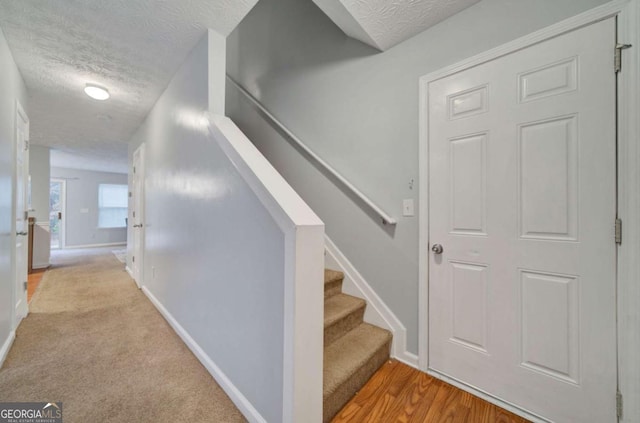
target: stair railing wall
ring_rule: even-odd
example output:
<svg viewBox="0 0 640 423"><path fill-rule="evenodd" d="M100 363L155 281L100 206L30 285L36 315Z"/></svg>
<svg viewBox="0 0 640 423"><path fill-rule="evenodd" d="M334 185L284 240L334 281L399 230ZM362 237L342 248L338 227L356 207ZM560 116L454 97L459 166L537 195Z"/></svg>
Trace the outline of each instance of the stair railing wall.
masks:
<svg viewBox="0 0 640 423"><path fill-rule="evenodd" d="M307 154L307 156L321 167L326 172L336 179L368 208L379 217L384 225L397 225L397 220L388 214L367 196L345 178L329 164L319 156L305 144L282 123L261 103L256 98L229 75L227 73L227 80L270 120L280 130L286 134L290 141Z"/></svg>
<svg viewBox="0 0 640 423"><path fill-rule="evenodd" d="M324 224L229 118L211 115L210 133L277 224L284 236L284 303L283 388L283 401L282 422L320 422L322 417L323 323Z"/></svg>

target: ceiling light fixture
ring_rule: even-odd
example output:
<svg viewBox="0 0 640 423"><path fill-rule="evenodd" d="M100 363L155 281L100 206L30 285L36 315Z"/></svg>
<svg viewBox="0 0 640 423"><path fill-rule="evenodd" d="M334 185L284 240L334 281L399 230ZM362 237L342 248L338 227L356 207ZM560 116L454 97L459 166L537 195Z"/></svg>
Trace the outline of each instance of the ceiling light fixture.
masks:
<svg viewBox="0 0 640 423"><path fill-rule="evenodd" d="M86 84L84 90L87 95L92 98L96 100L107 100L110 96L108 90L102 87L92 84Z"/></svg>

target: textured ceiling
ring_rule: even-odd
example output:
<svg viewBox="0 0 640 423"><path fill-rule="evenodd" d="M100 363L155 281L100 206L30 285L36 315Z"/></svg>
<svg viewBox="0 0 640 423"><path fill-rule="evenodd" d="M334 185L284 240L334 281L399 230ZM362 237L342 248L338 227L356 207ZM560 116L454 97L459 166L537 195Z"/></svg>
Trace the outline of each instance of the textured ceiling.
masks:
<svg viewBox="0 0 640 423"><path fill-rule="evenodd" d="M399 43L408 39L479 1L480 0L313 0L346 34L352 37L383 51Z"/></svg>
<svg viewBox="0 0 640 423"><path fill-rule="evenodd" d="M227 36L255 4L258 0L0 0L0 25L27 86L29 94L29 115L31 123L31 143L61 149L68 161L75 155L88 162L94 159L103 164L113 161L114 169L126 163L128 141L188 54L209 28ZM112 98L104 102L93 101L83 93L85 83L95 83L108 88Z"/></svg>

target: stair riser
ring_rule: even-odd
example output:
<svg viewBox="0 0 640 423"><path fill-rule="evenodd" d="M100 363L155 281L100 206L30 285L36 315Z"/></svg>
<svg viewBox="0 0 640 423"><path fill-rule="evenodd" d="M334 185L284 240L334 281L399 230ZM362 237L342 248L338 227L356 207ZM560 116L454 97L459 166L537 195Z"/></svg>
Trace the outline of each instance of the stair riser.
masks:
<svg viewBox="0 0 640 423"><path fill-rule="evenodd" d="M324 328L324 346L326 347L362 323L365 309L365 305L362 306L331 325Z"/></svg>
<svg viewBox="0 0 640 423"><path fill-rule="evenodd" d="M326 283L325 282L324 290L325 288L325 293L324 297L325 299L330 298L330 297L341 293L342 291L342 279L334 281L333 281Z"/></svg>
<svg viewBox="0 0 640 423"><path fill-rule="evenodd" d="M324 399L323 416L323 423L328 423L366 383L377 370L389 359L390 355L391 339L380 347L371 357L364 366L360 367L357 371L330 395Z"/></svg>

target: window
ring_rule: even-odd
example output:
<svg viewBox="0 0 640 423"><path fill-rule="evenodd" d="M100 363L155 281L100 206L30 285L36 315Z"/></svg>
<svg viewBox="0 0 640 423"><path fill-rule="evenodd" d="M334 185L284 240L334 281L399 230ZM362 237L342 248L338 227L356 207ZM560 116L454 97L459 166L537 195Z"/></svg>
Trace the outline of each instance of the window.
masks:
<svg viewBox="0 0 640 423"><path fill-rule="evenodd" d="M98 227L103 228L122 228L126 227L126 222L128 207L128 185L103 184L99 184L98 223Z"/></svg>

